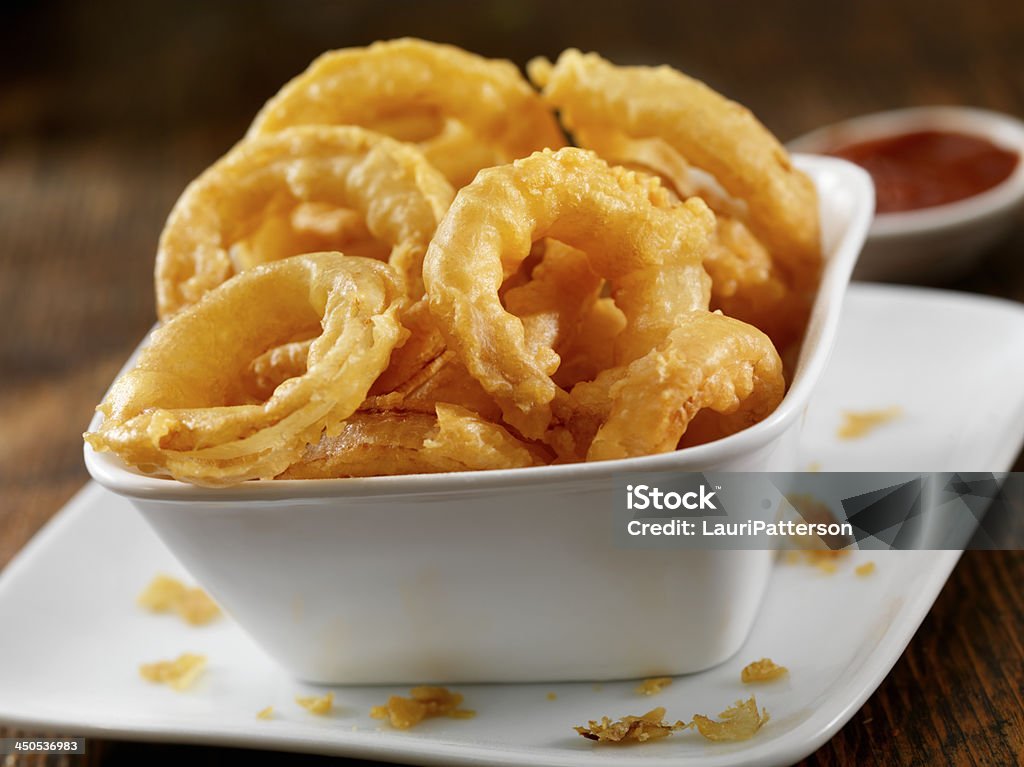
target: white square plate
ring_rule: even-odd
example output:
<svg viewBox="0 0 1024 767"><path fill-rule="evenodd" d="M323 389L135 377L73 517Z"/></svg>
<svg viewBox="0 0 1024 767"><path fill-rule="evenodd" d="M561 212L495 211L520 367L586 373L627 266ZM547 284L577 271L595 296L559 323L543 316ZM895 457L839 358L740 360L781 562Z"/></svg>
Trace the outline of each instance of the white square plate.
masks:
<svg viewBox="0 0 1024 767"><path fill-rule="evenodd" d="M564 765L671 763L678 766L727 767L788 765L813 752L843 725L881 682L914 634L956 562L960 552L860 552L831 577L805 567L777 566L752 635L735 658L709 671L681 678L655 698L638 697L633 683L461 686L466 705L479 713L471 720L434 719L409 732L395 732L368 717L369 708L404 690L391 687L335 687L336 709L329 717L312 717L293 703L294 695L317 691L280 672L228 618L203 628L189 628L173 617L145 615L134 606L135 596L156 572L184 573L127 502L90 484L16 557L0 577L0 722L71 735L220 744L343 755L421 764ZM836 352L807 413L801 458L826 470L995 471L1007 469L1020 448L1024 427L1024 308L1005 302L927 290L857 285L849 292ZM638 714L655 705L665 706L671 719L716 713L753 692L773 718L751 741L715 745L690 732L635 748L604 748L576 736L570 727L604 715ZM187 650L207 654L211 665L196 688L181 694L140 680L138 663L173 656ZM895 406L902 407L903 417L856 442L835 438L842 411ZM787 680L750 689L738 682L741 667L765 655L791 668ZM851 568L871 558L878 566L874 576L855 578ZM254 714L273 704L276 718L264 722Z"/></svg>

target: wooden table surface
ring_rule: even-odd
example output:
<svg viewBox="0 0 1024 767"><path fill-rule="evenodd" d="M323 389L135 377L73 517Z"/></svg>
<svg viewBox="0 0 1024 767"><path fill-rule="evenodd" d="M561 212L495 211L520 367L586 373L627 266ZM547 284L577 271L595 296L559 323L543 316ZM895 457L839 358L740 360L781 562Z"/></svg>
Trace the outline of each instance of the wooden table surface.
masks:
<svg viewBox="0 0 1024 767"><path fill-rule="evenodd" d="M625 3L578 4L504 1L479 3L185 3L156 7L121 0L97 3L7 3L0 22L0 564L4 565L86 479L79 438L94 406L123 360L154 319L151 274L156 240L166 214L185 183L236 141L260 103L321 50L407 34L442 40L522 62L535 53L551 55L570 45L598 50L617 61L673 63L750 106L782 139L850 115L907 105L941 103L970 104L1024 116L1024 4L1012 0L968 3ZM882 686L835 738L803 765L1011 765L1024 763L1024 554L975 552L966 554L912 643ZM318 758L206 748L93 741L83 763L102 765L165 763L327 764ZM1024 300L1024 224L971 276L950 287ZM970 403L951 403L951 417L969 417Z"/></svg>

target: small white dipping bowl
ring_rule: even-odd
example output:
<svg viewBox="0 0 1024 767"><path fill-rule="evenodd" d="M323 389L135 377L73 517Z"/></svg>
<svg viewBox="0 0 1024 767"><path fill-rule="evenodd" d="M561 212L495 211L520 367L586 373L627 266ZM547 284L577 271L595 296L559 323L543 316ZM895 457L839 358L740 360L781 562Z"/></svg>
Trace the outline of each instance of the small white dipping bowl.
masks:
<svg viewBox="0 0 1024 767"><path fill-rule="evenodd" d="M628 549L614 543L612 527L615 476L634 471L792 470L803 413L832 349L848 278L869 227L874 201L870 177L855 165L832 158L798 157L795 162L812 177L819 191L826 267L793 382L778 411L756 426L717 442L660 455L607 462L466 473L346 479L248 482L231 488L211 489L138 473L112 455L85 448L85 462L96 481L129 499L191 573L274 659L300 679L324 683L513 682L610 679L696 672L724 661L737 651L751 630L772 567L772 551L701 551Z"/></svg>
<svg viewBox="0 0 1024 767"><path fill-rule="evenodd" d="M912 108L883 112L855 118L816 130L792 141L787 146L793 152L820 153L855 143L926 130L947 131L980 137L1021 157L1011 175L993 188L959 201L918 210L876 214L866 244L854 271L854 279L938 283L962 276L978 263L982 256L1011 230L1024 197L1024 123L1008 115L974 108L941 106Z"/></svg>

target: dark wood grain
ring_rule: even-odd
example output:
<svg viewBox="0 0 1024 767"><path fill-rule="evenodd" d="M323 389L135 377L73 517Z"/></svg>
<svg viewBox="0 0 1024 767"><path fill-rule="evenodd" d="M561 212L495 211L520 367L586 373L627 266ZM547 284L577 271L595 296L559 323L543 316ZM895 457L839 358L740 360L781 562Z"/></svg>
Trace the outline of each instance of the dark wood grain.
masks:
<svg viewBox="0 0 1024 767"><path fill-rule="evenodd" d="M407 34L457 43L482 53L523 61L573 45L598 50L621 62L667 62L682 68L748 105L783 138L850 115L905 105L941 103L971 104L1024 116L1024 4L1010 0L912 3L610 3L526 2L185 3L158 5L115 0L95 3L6 3L0 28L0 566L5 564L86 479L79 438L95 403L132 347L153 321L152 258L163 219L185 183L236 141L260 103L322 50ZM967 553L920 630L887 680L841 732L802 765L1012 765L1024 763L1023 553ZM91 741L84 765L246 762L252 764L327 764L325 759L196 747ZM1024 300L1024 226L1019 226L974 274L949 287ZM956 412L969 412L970 403L955 403Z"/></svg>

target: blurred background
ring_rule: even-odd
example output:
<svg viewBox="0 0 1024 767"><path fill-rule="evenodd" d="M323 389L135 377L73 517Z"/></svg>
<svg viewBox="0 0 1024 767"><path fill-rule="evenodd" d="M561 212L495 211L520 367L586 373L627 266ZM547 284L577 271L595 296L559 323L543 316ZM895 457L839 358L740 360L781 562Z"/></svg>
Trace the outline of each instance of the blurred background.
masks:
<svg viewBox="0 0 1024 767"><path fill-rule="evenodd" d="M1 567L87 478L81 459L81 433L107 384L154 319L152 269L157 240L166 215L185 184L238 140L259 106L323 50L411 34L523 64L534 55L554 56L567 46L596 50L617 63L669 63L747 105L784 141L818 126L857 114L910 105L965 103L1024 117L1024 4L1017 0L825 3L821 2L573 2L493 0L486 2L202 2L142 3L132 0L8 2L0 18L0 559ZM1019 224L1012 236L988 255L981 268L951 287L1024 300L1024 226ZM1024 573L1019 554L1010 566L1018 586ZM924 764L925 752L894 764ZM1020 653L1011 660L1021 679Z"/></svg>

